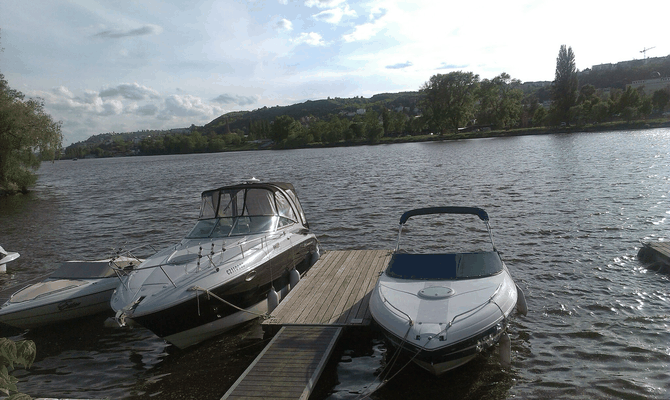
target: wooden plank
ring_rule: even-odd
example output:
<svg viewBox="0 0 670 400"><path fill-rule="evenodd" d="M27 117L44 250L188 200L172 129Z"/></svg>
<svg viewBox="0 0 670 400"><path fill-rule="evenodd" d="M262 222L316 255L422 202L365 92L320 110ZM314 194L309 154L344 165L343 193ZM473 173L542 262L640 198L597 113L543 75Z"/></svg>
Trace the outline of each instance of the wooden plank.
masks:
<svg viewBox="0 0 670 400"><path fill-rule="evenodd" d="M374 253L374 255L364 280L359 285L359 289L356 295L359 300L354 309L351 319L361 320L362 323L364 323L365 310L368 308L369 294L375 285L377 281L379 274L386 266L391 252L388 250L379 250Z"/></svg>
<svg viewBox="0 0 670 400"><path fill-rule="evenodd" d="M351 323L351 319L355 317L357 304L360 299L358 296L361 282L365 280L365 276L368 274L371 263L374 259L374 251L367 251L364 258L357 267L358 271L356 273L354 278L347 289L348 292L342 300L343 302L343 310L336 315L331 316L329 323L336 324L347 324Z"/></svg>
<svg viewBox="0 0 670 400"><path fill-rule="evenodd" d="M304 313L309 311L314 304L313 302L307 300L315 295L326 278L321 272L324 269L331 268L333 264L338 264L345 252L333 251L325 253L321 258L309 271L308 276L301 280L299 284L289 294L285 300L280 303L276 310L272 312L273 317L268 320L264 321L264 324L272 324L278 321L284 321L284 323L292 323Z"/></svg>
<svg viewBox="0 0 670 400"><path fill-rule="evenodd" d="M362 250L353 250L342 265L337 271L336 274L330 281L327 289L322 292L320 307L314 307L307 317L307 321L312 321L318 323L327 323L337 304L336 300L351 279L350 273L355 269L359 259L362 254Z"/></svg>
<svg viewBox="0 0 670 400"><path fill-rule="evenodd" d="M371 258L373 253L369 251L362 253L362 257L356 261L350 274L350 279L346 287L343 289L338 301L333 311L329 316L327 314L329 324L340 323L346 323L352 305L357 301L353 297L359 283L361 275L364 275L367 270Z"/></svg>
<svg viewBox="0 0 670 400"><path fill-rule="evenodd" d="M314 307L320 304L318 298L323 295L323 288L327 287L329 276L328 272L340 265L347 256L345 252L331 252L331 258L318 269L316 270L312 280L305 282L303 293L297 293L296 296L300 295L300 304L295 310L291 309L288 311L286 323L298 323L306 318L312 311Z"/></svg>
<svg viewBox="0 0 670 400"><path fill-rule="evenodd" d="M325 299L329 294L333 284L337 280L338 270L341 275L342 266L347 260L350 255L348 252L338 252L339 256L336 263L330 265L319 270L319 279L314 282L310 297L305 296L304 301L310 305L302 311L293 321L295 323L305 323L310 315L314 315L321 307Z"/></svg>
<svg viewBox="0 0 670 400"><path fill-rule="evenodd" d="M274 399L284 398L289 399L308 399L330 356L342 332L342 328L325 326L317 327L292 326L282 327L279 332L226 393L221 399L263 398Z"/></svg>
<svg viewBox="0 0 670 400"><path fill-rule="evenodd" d="M334 315L342 311L344 306L343 302L348 294L348 290L354 282L356 273L362 260L365 256L365 252L358 250L354 250L351 256L343 266L343 270L339 280L333 282L331 291L329 295L325 300L317 315L320 315L318 322L328 324Z"/></svg>
<svg viewBox="0 0 670 400"><path fill-rule="evenodd" d="M363 320L363 324L369 324L372 318L369 308L369 301L373 290L378 280L378 273L373 275L372 275L362 287L367 287L367 291L365 293L361 302L361 305L355 318ZM380 254L380 255L375 264L377 272L381 272L387 265L391 258L392 252L387 250L386 254Z"/></svg>
<svg viewBox="0 0 670 400"><path fill-rule="evenodd" d="M386 267L391 254L391 250L346 250L342 251L327 251L309 271L307 275L287 296L273 312L271 318L262 322L263 326L298 325L333 325L340 326L368 324L371 320L368 310L369 295L376 282L380 271Z"/></svg>

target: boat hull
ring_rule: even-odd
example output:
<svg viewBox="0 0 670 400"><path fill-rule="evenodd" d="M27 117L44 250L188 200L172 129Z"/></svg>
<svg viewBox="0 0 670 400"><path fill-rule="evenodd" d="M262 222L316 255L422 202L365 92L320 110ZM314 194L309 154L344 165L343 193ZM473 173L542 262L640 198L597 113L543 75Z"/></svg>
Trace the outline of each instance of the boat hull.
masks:
<svg viewBox="0 0 670 400"><path fill-rule="evenodd" d="M272 289L278 293L279 298L289 290L290 270L294 268L301 274L305 273L313 263L313 255L318 253L316 238L310 235L299 245L239 275L235 278L207 290L193 290L191 296L169 306L146 312L139 308L135 311L126 313L126 319L134 322L150 330L158 336L180 348L184 348L194 345L231 329L237 325L259 317L268 312L268 295Z"/></svg>
<svg viewBox="0 0 670 400"><path fill-rule="evenodd" d="M383 334L386 340L395 351L401 351L408 358L412 360L415 364L434 375L439 375L459 367L467 363L484 351L495 345L506 331L506 321L501 321L490 328L459 343L432 350L428 350L424 347L412 345L405 339L397 336L392 332L382 328Z"/></svg>
<svg viewBox="0 0 670 400"><path fill-rule="evenodd" d="M38 302L6 303L0 310L0 322L12 326L23 329L29 329L63 322L104 312L111 312L109 301L117 283L112 281L116 278L108 278L109 284L97 286L95 291L84 294L62 293L42 299Z"/></svg>
<svg viewBox="0 0 670 400"><path fill-rule="evenodd" d="M370 302L371 315L394 350L401 351L419 366L435 375L439 375L465 364L482 352L496 344L507 329L508 319L517 301L516 288L506 269L500 274L489 278L450 282L441 282L397 281L383 274L372 294ZM460 300L458 295L440 300L423 299L413 294L418 292L420 288L428 288L420 290L433 290L445 288L454 292L463 294ZM477 290L478 285L485 288ZM481 292L476 296L471 294Z"/></svg>

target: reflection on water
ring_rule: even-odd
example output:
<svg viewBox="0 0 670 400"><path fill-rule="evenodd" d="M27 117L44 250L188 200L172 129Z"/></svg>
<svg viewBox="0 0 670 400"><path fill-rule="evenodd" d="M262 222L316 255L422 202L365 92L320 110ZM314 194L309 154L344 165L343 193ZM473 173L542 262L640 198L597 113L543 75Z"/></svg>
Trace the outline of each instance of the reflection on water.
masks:
<svg viewBox="0 0 670 400"><path fill-rule="evenodd" d="M157 247L173 244L185 235L197 217L200 191L254 177L294 183L309 221L325 249L375 249L395 247L399 216L410 208L449 205L480 206L489 212L495 241L518 284L526 291L529 316L514 318L511 328L513 363L511 370L500 369L495 353L486 354L454 372L437 379L409 364L371 398L422 398L453 393L463 398L666 398L670 397L670 348L669 277L646 269L635 257L641 241L667 237L667 219L670 212L670 129L650 131L539 136L340 148L69 161L43 164L35 193L0 200L0 244L7 250L20 252L22 257L8 266L9 274L0 275L0 288L45 273L64 260L106 258L118 247L129 248L149 243ZM169 398L178 394L218 399L261 349L264 342L249 337L251 326L185 351L178 351L142 329L120 331L102 327L102 318L50 329L24 332L3 329L2 334L36 340L39 355L33 369L14 373L21 379L20 387L33 396ZM372 339L341 341L334 361L321 379L318 398L358 398L385 362L384 347ZM424 249L450 245L455 239L448 231L476 233L447 221L410 221L406 245Z"/></svg>

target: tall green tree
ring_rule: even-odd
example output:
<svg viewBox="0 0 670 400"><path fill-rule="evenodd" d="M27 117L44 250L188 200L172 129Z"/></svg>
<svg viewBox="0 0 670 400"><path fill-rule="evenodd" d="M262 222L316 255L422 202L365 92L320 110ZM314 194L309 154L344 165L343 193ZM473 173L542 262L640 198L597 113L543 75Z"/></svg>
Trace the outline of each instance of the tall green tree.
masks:
<svg viewBox="0 0 670 400"><path fill-rule="evenodd" d="M659 113L663 113L664 110L670 101L670 90L666 89L661 90L656 90L652 95L652 102L653 106Z"/></svg>
<svg viewBox="0 0 670 400"><path fill-rule="evenodd" d="M571 47L566 47L566 45L561 45L557 59L556 64L555 78L552 84L551 91L553 103L552 106L552 113L555 123L569 122L570 110L576 103L577 98L578 82L577 72L574 53Z"/></svg>
<svg viewBox="0 0 670 400"><path fill-rule="evenodd" d="M29 187L35 184L37 179L36 172L42 160L47 159L53 159L60 153L62 146L61 122L54 122L49 114L44 111L44 102L40 99L26 99L21 92L11 89L1 73L0 75L0 194L5 193L27 192Z"/></svg>
<svg viewBox="0 0 670 400"><path fill-rule="evenodd" d="M277 117L276 117L271 127L271 138L277 143L287 140L291 136L296 136L302 128L301 124L288 115L282 115Z"/></svg>
<svg viewBox="0 0 670 400"><path fill-rule="evenodd" d="M518 123L521 117L523 92L518 88L521 82L517 79L512 79L508 73L503 73L491 80L485 79L480 83L479 100L479 110L477 114L477 124L489 124L494 126L499 129L508 128Z"/></svg>
<svg viewBox="0 0 670 400"><path fill-rule="evenodd" d="M423 104L424 111L429 118L430 123L433 128L443 133L449 130L456 131L474 117L476 100L475 95L479 85L479 76L471 72L456 71L448 74L438 74L433 76L421 87L420 92L424 95Z"/></svg>

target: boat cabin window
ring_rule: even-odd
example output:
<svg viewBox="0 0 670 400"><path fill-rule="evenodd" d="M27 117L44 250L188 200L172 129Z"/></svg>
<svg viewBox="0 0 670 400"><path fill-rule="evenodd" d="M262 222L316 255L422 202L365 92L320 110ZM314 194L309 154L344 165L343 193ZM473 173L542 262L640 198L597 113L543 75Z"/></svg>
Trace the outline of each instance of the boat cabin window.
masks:
<svg viewBox="0 0 670 400"><path fill-rule="evenodd" d="M298 219L290 201L282 193L262 188L242 188L222 191L213 191L203 193L199 220L196 225L187 236L187 238L219 238L240 235L246 235L270 232L296 223Z"/></svg>
<svg viewBox="0 0 670 400"><path fill-rule="evenodd" d="M480 278L499 274L503 269L503 264L497 252L493 251L484 252L449 254L415 254L397 253L393 255L386 272L391 277L401 279L424 280L455 280Z"/></svg>

